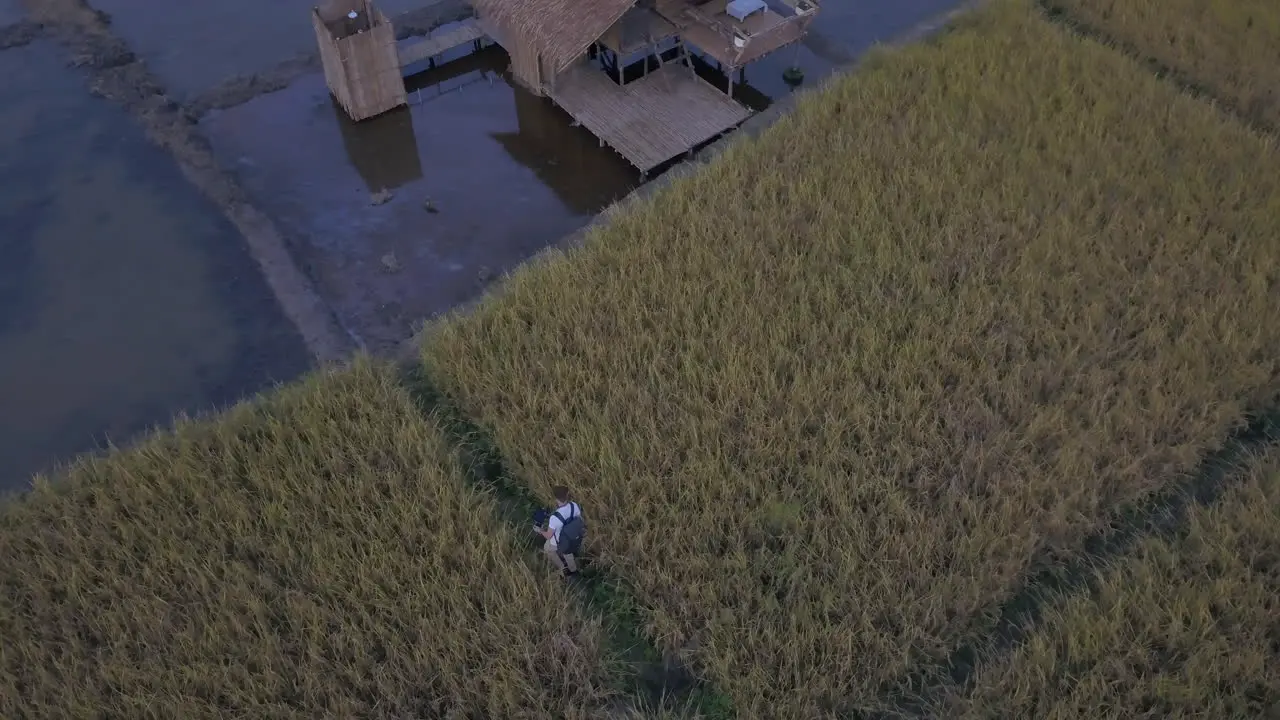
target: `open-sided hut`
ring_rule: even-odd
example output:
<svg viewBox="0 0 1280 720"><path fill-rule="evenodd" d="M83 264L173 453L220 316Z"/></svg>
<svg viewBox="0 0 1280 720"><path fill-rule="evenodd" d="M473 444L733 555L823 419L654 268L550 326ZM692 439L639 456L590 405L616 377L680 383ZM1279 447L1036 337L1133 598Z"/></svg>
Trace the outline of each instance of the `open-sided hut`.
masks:
<svg viewBox="0 0 1280 720"><path fill-rule="evenodd" d="M732 95L732 79L735 72L768 55L802 41L820 8L818 0L655 0L657 13L677 27L686 42L717 63L730 77L729 91Z"/></svg>
<svg viewBox="0 0 1280 720"><path fill-rule="evenodd" d="M482 30L509 53L513 78L534 94L548 96L595 136L645 173L737 126L752 113L697 76L690 64L668 63L641 78L624 84L615 81L590 59L591 49L635 37L636 22L652 24L655 32L671 38L670 24L636 0L472 0Z"/></svg>

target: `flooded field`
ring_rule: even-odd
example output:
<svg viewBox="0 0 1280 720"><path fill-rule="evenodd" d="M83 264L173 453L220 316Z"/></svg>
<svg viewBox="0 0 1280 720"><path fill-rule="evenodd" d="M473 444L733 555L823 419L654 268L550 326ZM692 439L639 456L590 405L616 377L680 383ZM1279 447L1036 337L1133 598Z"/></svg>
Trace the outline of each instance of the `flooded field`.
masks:
<svg viewBox="0 0 1280 720"><path fill-rule="evenodd" d="M283 91L262 96L234 109L211 112L202 123L222 164L235 168L240 182L294 243L294 253L347 327L374 351L390 350L409 337L422 321L479 295L492 280L586 223L593 215L637 186L638 174L546 100L513 88L504 73L508 61L501 49L491 47L411 78L411 106L360 124L351 123L330 98L321 75L307 76Z"/></svg>
<svg viewBox="0 0 1280 720"><path fill-rule="evenodd" d="M124 442L152 424L166 424L175 413L201 411L298 375L310 362L295 330L283 318L234 229L188 185L166 153L149 144L126 113L88 94L78 73L65 68L60 48L39 42L0 54L0 225L0 477L0 490L19 489L33 473L111 439Z"/></svg>

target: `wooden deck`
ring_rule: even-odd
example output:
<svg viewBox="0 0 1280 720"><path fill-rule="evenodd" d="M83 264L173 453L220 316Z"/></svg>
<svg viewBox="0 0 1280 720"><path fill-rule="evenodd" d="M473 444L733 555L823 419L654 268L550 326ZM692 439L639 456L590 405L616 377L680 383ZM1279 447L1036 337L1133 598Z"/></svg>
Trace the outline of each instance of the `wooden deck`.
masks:
<svg viewBox="0 0 1280 720"><path fill-rule="evenodd" d="M432 59L448 51L468 43L474 43L485 38L485 34L473 17L462 22L452 29L426 37L398 50L399 60L401 68L426 59Z"/></svg>
<svg viewBox="0 0 1280 720"><path fill-rule="evenodd" d="M593 65L578 65L560 76L550 94L556 104L642 172L647 172L737 126L751 115L750 111L692 73L686 65L670 63L645 77L620 86Z"/></svg>

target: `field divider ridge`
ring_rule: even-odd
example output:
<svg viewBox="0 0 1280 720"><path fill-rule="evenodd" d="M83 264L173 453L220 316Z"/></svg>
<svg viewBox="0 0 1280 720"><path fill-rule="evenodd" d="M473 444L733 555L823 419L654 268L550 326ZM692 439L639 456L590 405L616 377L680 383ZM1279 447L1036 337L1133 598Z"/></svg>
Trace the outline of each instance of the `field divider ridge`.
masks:
<svg viewBox="0 0 1280 720"><path fill-rule="evenodd" d="M0 51L22 47L32 42L40 36L44 29L40 24L31 22L27 20L21 20L7 25L0 25Z"/></svg>
<svg viewBox="0 0 1280 720"><path fill-rule="evenodd" d="M635 594L624 580L603 568L592 566L589 552L571 591L589 610L599 614L605 621L611 645L628 671L621 689L632 699L666 718L674 712L677 716L727 720L736 717L728 698L707 683L677 658L665 656L644 636L641 609ZM450 397L436 384L418 360L401 362L401 381L421 412L435 421L457 453L467 482L491 497L497 513L504 520L520 528L529 528L533 511L546 505L527 485L514 476L488 432L467 417ZM541 539L529 532L527 550L541 554Z"/></svg>
<svg viewBox="0 0 1280 720"><path fill-rule="evenodd" d="M1233 102L1219 95L1211 88L1192 79L1189 74L1144 53L1136 46L1120 39L1100 28L1077 17L1066 7L1053 0L1033 0L1048 21L1077 35L1099 43L1120 53L1147 70L1160 79L1171 83L1187 94L1210 105L1214 108L1257 133L1269 136L1280 134L1280 127L1275 127L1261 118L1251 116Z"/></svg>
<svg viewBox="0 0 1280 720"><path fill-rule="evenodd" d="M1120 560L1141 541L1151 538L1172 538L1185 527L1190 512L1198 507L1212 507L1231 489L1240 469L1252 458L1269 447L1280 446L1280 407L1249 415L1245 424L1229 435L1221 448L1207 454L1193 471L1173 481L1143 501L1119 509L1103 529L1083 539L1082 551L1063 564L1050 559L999 607L993 628L953 650L944 661L922 668L884 696L884 706L897 708L892 717L918 717L926 714L932 702L947 689L966 686L980 666L1017 648L1036 628L1045 610L1059 603L1062 597L1087 590L1097 572Z"/></svg>

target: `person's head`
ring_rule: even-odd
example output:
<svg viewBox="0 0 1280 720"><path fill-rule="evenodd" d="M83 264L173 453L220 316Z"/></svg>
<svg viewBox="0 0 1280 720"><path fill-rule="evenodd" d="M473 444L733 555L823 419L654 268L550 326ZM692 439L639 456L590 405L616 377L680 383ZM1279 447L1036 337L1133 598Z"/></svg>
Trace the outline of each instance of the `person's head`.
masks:
<svg viewBox="0 0 1280 720"><path fill-rule="evenodd" d="M568 503L570 499L570 496L568 488L562 485L553 487L553 495L558 504L562 505Z"/></svg>

